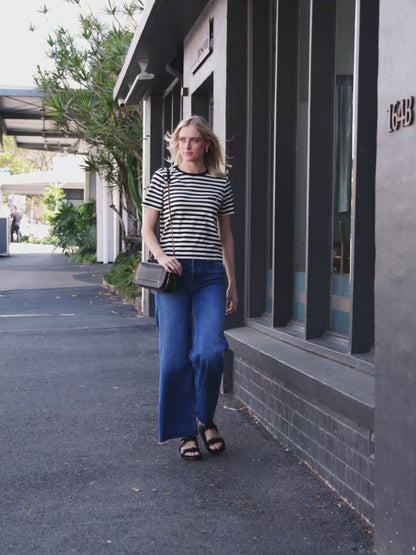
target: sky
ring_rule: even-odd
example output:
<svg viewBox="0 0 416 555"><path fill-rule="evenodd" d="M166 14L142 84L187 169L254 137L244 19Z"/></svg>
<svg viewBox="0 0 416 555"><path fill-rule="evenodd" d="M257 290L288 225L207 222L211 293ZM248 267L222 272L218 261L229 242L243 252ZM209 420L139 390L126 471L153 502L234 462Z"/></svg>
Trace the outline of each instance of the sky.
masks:
<svg viewBox="0 0 416 555"><path fill-rule="evenodd" d="M1 88L26 87L34 87L33 76L36 72L36 66L40 65L43 69L48 67L49 61L46 55L48 48L47 37L62 24L73 31L78 29L78 22L79 9L64 0L0 0L0 84ZM107 4L106 0L88 0L88 4L100 17L103 13L103 7ZM47 15L38 12L46 5L48 9ZM33 33L28 27L35 27ZM122 2L117 0L118 5Z"/></svg>

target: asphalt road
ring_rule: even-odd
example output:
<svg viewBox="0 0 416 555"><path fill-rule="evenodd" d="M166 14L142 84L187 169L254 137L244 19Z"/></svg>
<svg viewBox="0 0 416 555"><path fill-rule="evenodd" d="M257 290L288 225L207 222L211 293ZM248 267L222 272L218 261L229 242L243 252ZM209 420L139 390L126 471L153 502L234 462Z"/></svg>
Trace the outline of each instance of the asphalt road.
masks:
<svg viewBox="0 0 416 555"><path fill-rule="evenodd" d="M180 460L177 441L157 444L158 363L157 336L154 320L141 317L133 307L102 288L102 276L109 267L71 265L63 255L14 244L11 256L0 259L0 555L93 554L299 554L372 553L372 529L306 466L270 436L231 395L221 396L216 419L227 443L227 451L217 458L204 452L201 462L187 462Z"/></svg>

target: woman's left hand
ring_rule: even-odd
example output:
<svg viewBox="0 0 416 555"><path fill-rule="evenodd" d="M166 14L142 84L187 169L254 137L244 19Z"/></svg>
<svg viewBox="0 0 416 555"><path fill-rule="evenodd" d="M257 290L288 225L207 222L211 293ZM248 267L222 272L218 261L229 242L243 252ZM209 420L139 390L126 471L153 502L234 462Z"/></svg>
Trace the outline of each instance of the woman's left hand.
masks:
<svg viewBox="0 0 416 555"><path fill-rule="evenodd" d="M230 315L236 312L237 311L238 301L237 292L235 287L231 286L229 286L227 290L226 301L226 315Z"/></svg>

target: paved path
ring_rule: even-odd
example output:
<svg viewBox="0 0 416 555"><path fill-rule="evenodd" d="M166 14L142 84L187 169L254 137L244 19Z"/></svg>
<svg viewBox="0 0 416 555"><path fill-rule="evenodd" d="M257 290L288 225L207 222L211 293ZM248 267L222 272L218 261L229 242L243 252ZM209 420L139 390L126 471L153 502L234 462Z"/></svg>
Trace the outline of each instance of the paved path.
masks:
<svg viewBox="0 0 416 555"><path fill-rule="evenodd" d="M204 453L201 463L184 462L179 458L177 441L157 444L158 353L154 320L140 317L133 307L101 288L102 276L109 267L71 265L63 255L49 252L27 252L27 247L15 245L10 257L0 258L0 551L1 555L115 554L298 554L371 553L372 539L368 526L291 453L286 451L258 424L231 395L220 397L217 420L227 442L227 452L217 458Z"/></svg>

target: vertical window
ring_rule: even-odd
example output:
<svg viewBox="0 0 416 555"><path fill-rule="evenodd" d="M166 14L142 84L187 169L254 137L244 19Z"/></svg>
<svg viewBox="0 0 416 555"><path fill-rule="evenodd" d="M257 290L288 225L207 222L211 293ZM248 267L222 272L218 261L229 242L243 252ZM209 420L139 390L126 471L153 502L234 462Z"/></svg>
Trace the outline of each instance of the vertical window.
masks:
<svg viewBox="0 0 416 555"><path fill-rule="evenodd" d="M268 127L266 131L268 139L267 143L267 147L266 185L267 189L266 194L267 201L266 216L266 227L267 231L266 240L266 262L267 266L266 281L265 303L264 314L271 318L273 303L273 220L274 215L273 206L274 187L272 166L273 156L273 136L274 130L273 121L273 117L270 117ZM265 105L269 114L274 115L274 105L273 82L275 74L274 69L275 60L274 51L276 47L274 35L276 31L275 27L276 9L273 2L269 8L268 43L267 42L268 79L268 87L269 93L267 96Z"/></svg>
<svg viewBox="0 0 416 555"><path fill-rule="evenodd" d="M182 118L181 80L175 79L165 93L163 99L163 113L162 125L163 137L167 132L172 133ZM164 164L169 155L166 145L165 146L162 164Z"/></svg>
<svg viewBox="0 0 416 555"><path fill-rule="evenodd" d="M297 91L296 114L296 138L295 181L294 210L294 254L293 315L293 320L303 322L305 317L305 275L306 253L306 216L307 182L308 132L309 88L309 45L310 5L309 0L299 0L298 7L297 36Z"/></svg>
<svg viewBox="0 0 416 555"><path fill-rule="evenodd" d="M163 118L164 132L173 131L182 118L181 86L181 83L179 79L175 79L165 93L163 100Z"/></svg>
<svg viewBox="0 0 416 555"><path fill-rule="evenodd" d="M202 116L209 122L212 127L213 123L213 111L214 107L213 88L213 73L200 85L200 87L193 92L192 97L192 113Z"/></svg>
<svg viewBox="0 0 416 555"><path fill-rule="evenodd" d="M208 121L211 127L213 127L214 123L214 97L212 92L209 96L208 101Z"/></svg>
<svg viewBox="0 0 416 555"><path fill-rule="evenodd" d="M250 316L259 318L271 325L273 302L273 269L274 193L273 164L274 130L275 126L274 115L275 90L276 8L276 2L260 2L249 0L249 12L248 45L247 96L248 100L247 119L249 132L247 138L247 153L246 168L248 179L249 211L248 216L248 240L247 249L249 262L247 280L249 290L247 311Z"/></svg>
<svg viewBox="0 0 416 555"><path fill-rule="evenodd" d="M355 0L337 0L336 16L334 90L334 116L333 189L332 212L332 262L329 329L347 334L349 330L350 308L350 259L352 199L351 193L353 176L352 171L353 103L354 45L355 31Z"/></svg>

